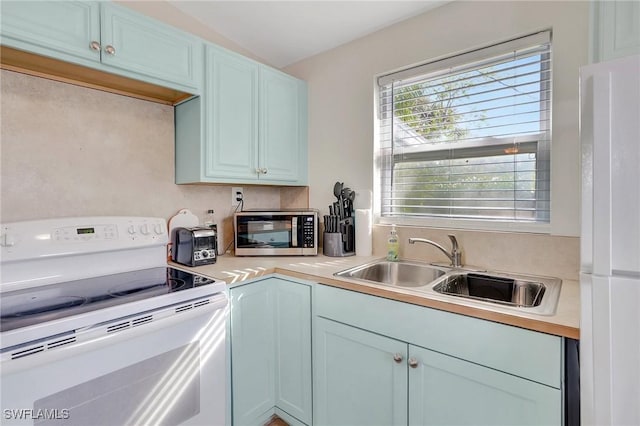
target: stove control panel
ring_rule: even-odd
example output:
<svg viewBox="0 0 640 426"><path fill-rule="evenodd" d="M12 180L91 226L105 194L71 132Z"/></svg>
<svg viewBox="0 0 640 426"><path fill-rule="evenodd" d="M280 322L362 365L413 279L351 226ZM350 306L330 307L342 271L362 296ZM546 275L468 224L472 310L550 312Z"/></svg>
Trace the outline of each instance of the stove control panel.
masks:
<svg viewBox="0 0 640 426"><path fill-rule="evenodd" d="M57 241L84 241L106 239L114 239L118 237L118 230L116 225L111 224L107 225L100 225L77 227L67 227L55 229L52 233L52 238Z"/></svg>
<svg viewBox="0 0 640 426"><path fill-rule="evenodd" d="M86 253L119 250L127 250L140 247L166 245L168 241L166 222L163 218L107 216L108 217L86 217L51 219L8 223L0 225L0 247L2 251L2 262L26 258L47 257L77 253Z"/></svg>
<svg viewBox="0 0 640 426"><path fill-rule="evenodd" d="M154 241L162 238L166 233L166 227L162 221L157 222L144 220L138 221L134 220L130 220L125 223L119 223L73 226L69 226L55 229L52 233L52 239L59 241L75 241L75 242L124 239L133 241L140 240Z"/></svg>
<svg viewBox="0 0 640 426"><path fill-rule="evenodd" d="M0 224L0 268L2 272L0 283L0 292L86 278L88 276L108 275L122 272L167 266L168 233L165 219L154 217L120 216L93 216L91 217L72 217L5 223Z"/></svg>

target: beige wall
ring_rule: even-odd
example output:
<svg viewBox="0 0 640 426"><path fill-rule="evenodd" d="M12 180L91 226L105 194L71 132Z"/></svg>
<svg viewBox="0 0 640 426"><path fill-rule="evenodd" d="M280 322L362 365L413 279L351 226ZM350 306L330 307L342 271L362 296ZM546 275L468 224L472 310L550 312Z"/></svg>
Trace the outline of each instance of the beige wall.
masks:
<svg viewBox="0 0 640 426"><path fill-rule="evenodd" d="M208 209L214 208L218 221L224 219L226 241L231 237L231 190L229 186L193 185L174 185L174 124L173 107L2 70L0 74L1 83L1 146L0 221L6 222L65 216L108 215L136 215L169 218L182 208L187 208L202 219ZM273 187L245 187L246 208L280 207L281 190ZM306 205L306 192L302 198Z"/></svg>
<svg viewBox="0 0 640 426"><path fill-rule="evenodd" d="M454 234L463 252L462 260L464 265L489 270L556 277L562 279L579 280L579 238L554 236L539 234L527 234L480 231L434 229L415 227L396 227L400 244L399 249L399 256L404 259L432 262L440 262L445 264L449 262L445 255L431 245L418 243L411 245L407 242L409 237L427 238L449 249L451 244L447 234ZM373 233L374 256L386 256L386 244L391 227L387 226L376 226Z"/></svg>
<svg viewBox="0 0 640 426"><path fill-rule="evenodd" d="M501 41L547 28L553 28L553 84L552 213L551 234L579 236L580 184L578 122L578 68L588 61L588 2L526 1L455 1L419 16L397 24L355 41L287 67L285 71L307 81L309 90L309 175L311 205L326 210L333 200L332 189L336 179L353 188L373 189L374 94L374 76L413 64Z"/></svg>

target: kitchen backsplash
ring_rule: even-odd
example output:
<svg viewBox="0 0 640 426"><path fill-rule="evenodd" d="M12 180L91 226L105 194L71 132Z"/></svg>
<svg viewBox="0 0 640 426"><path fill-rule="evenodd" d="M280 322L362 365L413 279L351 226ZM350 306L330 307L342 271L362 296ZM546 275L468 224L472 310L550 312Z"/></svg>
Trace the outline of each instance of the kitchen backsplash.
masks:
<svg viewBox="0 0 640 426"><path fill-rule="evenodd" d="M455 234L463 253L462 264L500 271L557 277L562 279L579 280L579 262L580 240L576 237L565 237L540 234L455 230L396 226L400 243L400 258L432 262L448 262L446 256L433 246L425 244L408 245L408 237L417 237L430 239L450 250L451 246L448 234ZM373 241L374 255L386 256L386 243L391 226L378 225L373 228Z"/></svg>
<svg viewBox="0 0 640 426"><path fill-rule="evenodd" d="M175 185L174 180L174 107L25 75L7 70L1 70L1 150L0 221L8 222L53 217L96 215L134 215L170 218L180 209L187 208L202 219L208 209L214 208L218 222L222 221L225 240L231 241L231 188L226 185ZM308 188L288 188L244 186L245 208L308 207Z"/></svg>

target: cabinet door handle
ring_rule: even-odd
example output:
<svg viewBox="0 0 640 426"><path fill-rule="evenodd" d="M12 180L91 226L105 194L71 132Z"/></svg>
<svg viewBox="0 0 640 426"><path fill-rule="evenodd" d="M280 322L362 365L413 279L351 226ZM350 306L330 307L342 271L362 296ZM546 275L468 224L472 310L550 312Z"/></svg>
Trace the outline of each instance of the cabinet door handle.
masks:
<svg viewBox="0 0 640 426"><path fill-rule="evenodd" d="M417 368L419 363L418 364L418 360L412 357L410 359L409 357L408 363L411 368Z"/></svg>
<svg viewBox="0 0 640 426"><path fill-rule="evenodd" d="M399 364L400 363L402 362L403 358L403 356L399 353L395 353L393 357L394 361Z"/></svg>
<svg viewBox="0 0 640 426"><path fill-rule="evenodd" d="M115 55L116 51L114 47L110 45L107 45L105 49L106 52L110 55Z"/></svg>
<svg viewBox="0 0 640 426"><path fill-rule="evenodd" d="M101 50L101 46L99 42L95 41L92 41L90 44L90 48L95 51L99 51Z"/></svg>

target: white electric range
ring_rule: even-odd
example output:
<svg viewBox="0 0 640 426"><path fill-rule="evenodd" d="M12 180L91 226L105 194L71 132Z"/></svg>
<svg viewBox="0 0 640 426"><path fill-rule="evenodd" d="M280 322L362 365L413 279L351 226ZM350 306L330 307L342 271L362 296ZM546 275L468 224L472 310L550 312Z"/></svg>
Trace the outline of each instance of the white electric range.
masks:
<svg viewBox="0 0 640 426"><path fill-rule="evenodd" d="M140 217L79 217L8 223L0 226L0 356L1 424L128 425L140 424L163 425L223 425L226 417L226 319L228 315L228 300L225 283L166 266L168 230L164 219Z"/></svg>

